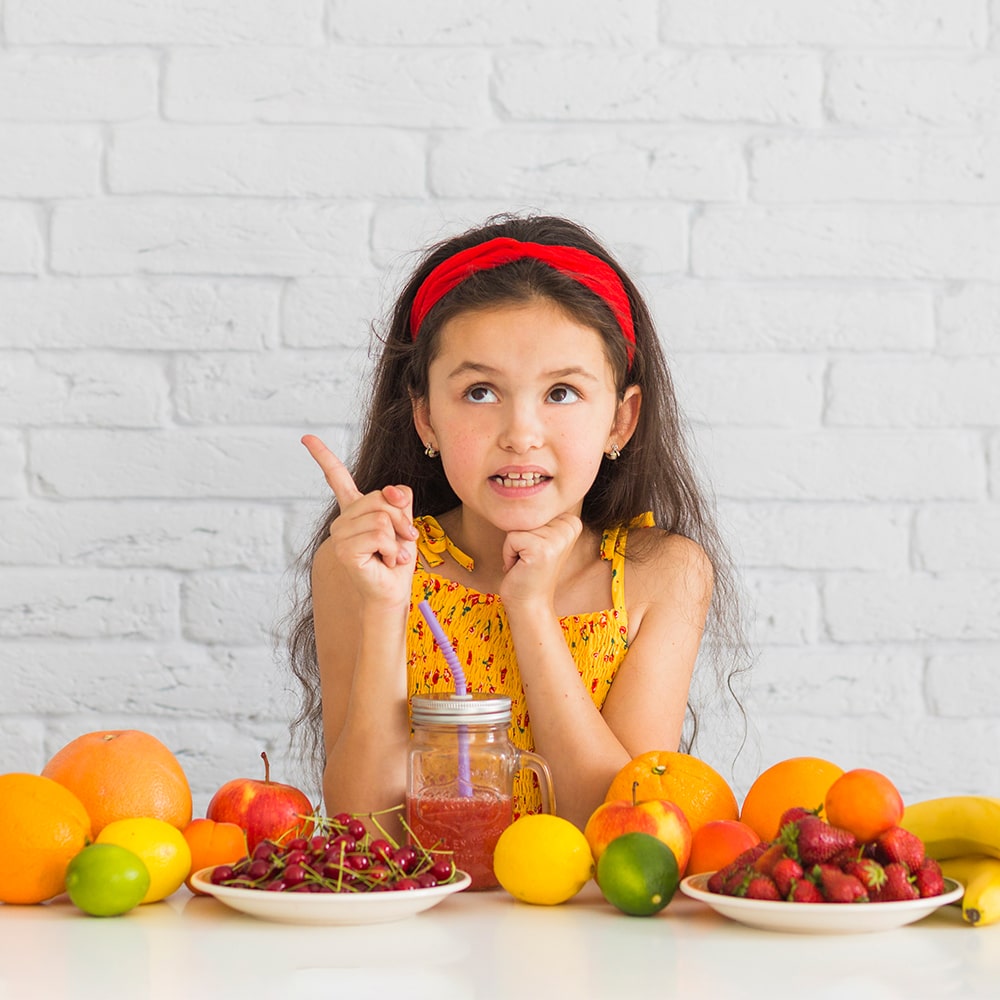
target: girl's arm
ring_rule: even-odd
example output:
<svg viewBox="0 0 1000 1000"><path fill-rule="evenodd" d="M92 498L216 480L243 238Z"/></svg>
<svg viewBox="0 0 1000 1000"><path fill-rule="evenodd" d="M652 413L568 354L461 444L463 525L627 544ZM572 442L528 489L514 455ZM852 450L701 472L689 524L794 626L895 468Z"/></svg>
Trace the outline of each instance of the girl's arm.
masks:
<svg viewBox="0 0 1000 1000"><path fill-rule="evenodd" d="M681 735L690 681L711 598L712 582L711 564L700 547L690 540L653 530L631 532L629 541L642 559L626 561L626 585L632 641L600 712L583 685L553 608L516 600L505 603L527 700L536 748L552 767L560 814L582 827L603 798L613 777L633 756L650 749L677 749Z"/></svg>
<svg viewBox="0 0 1000 1000"><path fill-rule="evenodd" d="M406 622L416 552L411 490L393 485L362 495L342 462L314 436L303 440L337 497L340 512L313 561L312 576L314 623L321 691L326 765L324 773L324 801L327 814L376 811L403 803L406 753L409 731L406 689Z"/></svg>
<svg viewBox="0 0 1000 1000"><path fill-rule="evenodd" d="M409 592L403 604L378 604L360 599L327 540L317 553L312 571L315 628L323 712L323 730L326 755L323 783L325 813L380 811L402 803L405 789L405 761L409 735L406 683L405 629Z"/></svg>

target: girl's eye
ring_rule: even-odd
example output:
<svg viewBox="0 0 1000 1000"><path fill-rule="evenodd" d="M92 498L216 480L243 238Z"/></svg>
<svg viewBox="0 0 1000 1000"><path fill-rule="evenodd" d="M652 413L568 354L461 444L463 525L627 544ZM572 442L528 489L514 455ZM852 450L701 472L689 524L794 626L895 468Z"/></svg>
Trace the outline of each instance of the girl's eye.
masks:
<svg viewBox="0 0 1000 1000"><path fill-rule="evenodd" d="M468 400L475 403L495 401L496 397L492 390L486 386L482 385L474 385L467 390L465 394Z"/></svg>
<svg viewBox="0 0 1000 1000"><path fill-rule="evenodd" d="M568 386L563 385L559 385L550 390L548 399L555 403L570 403L579 399L580 397L576 390Z"/></svg>

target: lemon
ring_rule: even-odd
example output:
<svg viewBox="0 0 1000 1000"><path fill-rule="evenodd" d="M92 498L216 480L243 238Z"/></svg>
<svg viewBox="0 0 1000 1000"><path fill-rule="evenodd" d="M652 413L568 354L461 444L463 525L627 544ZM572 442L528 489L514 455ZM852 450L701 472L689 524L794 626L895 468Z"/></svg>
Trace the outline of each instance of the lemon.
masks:
<svg viewBox="0 0 1000 1000"><path fill-rule="evenodd" d="M162 820L148 817L117 820L110 823L101 830L96 839L97 844L115 844L132 852L142 860L149 872L151 884L140 902L147 903L162 900L177 890L189 875L191 864L191 851L183 835L177 828Z"/></svg>
<svg viewBox="0 0 1000 1000"><path fill-rule="evenodd" d="M629 832L612 840L599 859L597 866L597 881L603 895L613 905L626 914L640 916L649 916L662 910L671 900L679 884L680 876L675 855L669 846L654 836L640 832Z"/></svg>
<svg viewBox="0 0 1000 1000"><path fill-rule="evenodd" d="M589 845L582 832L567 820L548 814L522 816L504 830L497 842L494 854L494 871L501 886L513 896L527 903L549 905L562 903L576 895L593 875L593 859Z"/></svg>
<svg viewBox="0 0 1000 1000"><path fill-rule="evenodd" d="M143 861L133 852L114 844L94 843L82 849L70 862L66 871L65 886L71 901L81 910L93 916L116 916L131 910L141 902L150 885L150 874Z"/></svg>

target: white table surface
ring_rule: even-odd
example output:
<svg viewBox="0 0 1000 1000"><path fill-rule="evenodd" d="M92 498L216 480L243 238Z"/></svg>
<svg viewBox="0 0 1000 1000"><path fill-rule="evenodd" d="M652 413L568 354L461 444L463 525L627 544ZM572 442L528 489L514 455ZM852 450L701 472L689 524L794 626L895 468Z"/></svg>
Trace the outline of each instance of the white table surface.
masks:
<svg viewBox="0 0 1000 1000"><path fill-rule="evenodd" d="M314 927L272 923L236 913L210 897L193 897L184 888L164 902L143 906L120 918L90 918L63 898L41 906L0 906L0 999L5 1000L94 1000L187 998L220 1000L266 998L378 1000L553 1000L647 998L803 997L812 1000L1000 997L1000 925L976 929L962 923L959 909L948 906L912 926L866 935L796 935L760 931L733 923L678 893L668 908L651 918L628 917L611 908L591 882L576 899L555 908L518 903L501 890L453 895L431 910L398 922L360 927Z"/></svg>

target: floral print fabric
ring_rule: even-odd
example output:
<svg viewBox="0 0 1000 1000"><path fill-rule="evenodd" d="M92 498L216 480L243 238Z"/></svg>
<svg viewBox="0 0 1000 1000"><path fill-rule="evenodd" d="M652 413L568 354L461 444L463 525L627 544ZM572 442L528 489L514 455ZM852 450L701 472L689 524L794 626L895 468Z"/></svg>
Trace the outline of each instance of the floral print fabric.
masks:
<svg viewBox="0 0 1000 1000"><path fill-rule="evenodd" d="M512 700L511 741L519 749L534 750L530 721L505 612L498 595L481 593L434 574L433 568L442 564L445 550L469 570L473 561L453 544L432 516L417 517L418 548L428 569L419 563L413 577L407 650L409 696L454 690L454 678L417 606L426 598L453 644L464 673L469 691L508 695ZM631 525L610 529L601 537L600 556L612 564L611 607L603 611L563 617L559 622L584 684L600 710L627 649L628 623L624 597L623 569L628 527L653 525L651 514L636 518ZM541 811L541 799L535 776L526 770L515 779L515 815Z"/></svg>

